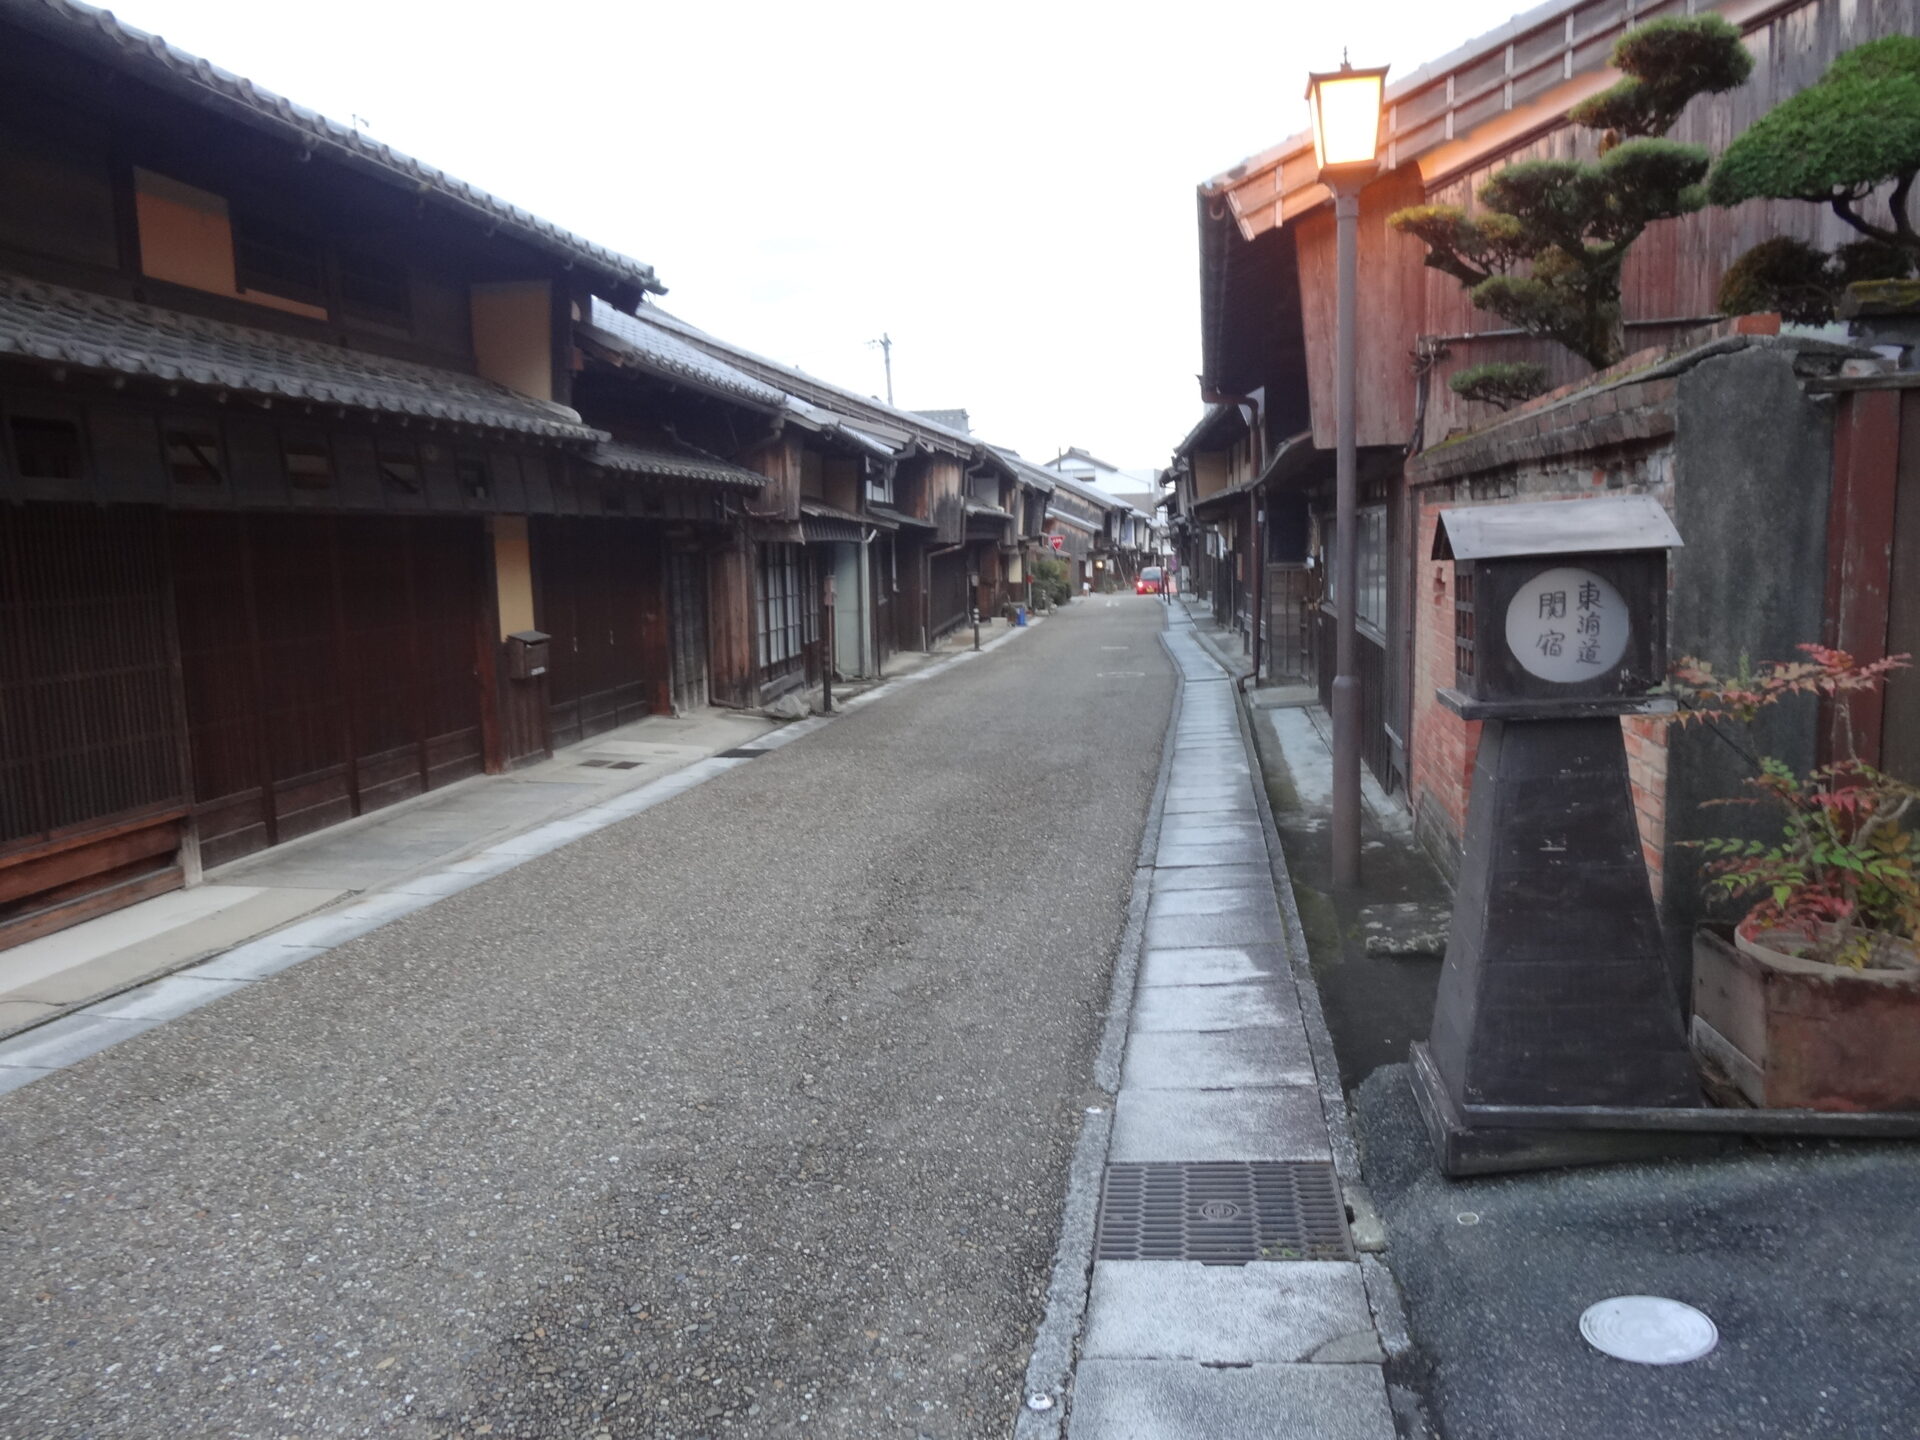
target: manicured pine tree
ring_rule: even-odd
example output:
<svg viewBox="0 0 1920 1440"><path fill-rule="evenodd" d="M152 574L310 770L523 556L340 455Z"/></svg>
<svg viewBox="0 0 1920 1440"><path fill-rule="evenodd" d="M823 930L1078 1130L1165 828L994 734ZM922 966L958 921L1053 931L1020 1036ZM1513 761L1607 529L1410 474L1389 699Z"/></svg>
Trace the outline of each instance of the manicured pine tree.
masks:
<svg viewBox="0 0 1920 1440"><path fill-rule="evenodd" d="M1729 314L1776 310L1790 321L1817 323L1831 319L1847 285L1862 281L1903 280L1920 267L1920 239L1909 213L1909 201L1920 167L1920 37L1898 35L1861 45L1836 59L1819 82L1773 108L1732 143L1713 170L1707 189L1714 204L1730 205L1757 198L1794 199L1827 206L1863 238L1830 252L1793 237L1773 237L1755 246L1730 267L1721 285L1719 304ZM1861 209L1869 199L1888 187L1888 222L1871 221Z"/></svg>
<svg viewBox="0 0 1920 1440"><path fill-rule="evenodd" d="M1620 296L1621 271L1629 249L1649 225L1703 208L1710 158L1705 150L1663 138L1696 95L1725 92L1745 82L1753 63L1734 26L1717 16L1659 19L1625 34L1610 57L1623 79L1569 111L1573 123L1603 133L1596 160L1531 160L1508 165L1479 188L1479 209L1429 204L1396 212L1388 223L1427 245L1426 264L1457 278L1476 304L1528 333L1555 341L1601 370L1625 355ZM1508 364L1474 367L1452 376L1451 388L1469 398L1511 403L1545 387L1545 369Z"/></svg>

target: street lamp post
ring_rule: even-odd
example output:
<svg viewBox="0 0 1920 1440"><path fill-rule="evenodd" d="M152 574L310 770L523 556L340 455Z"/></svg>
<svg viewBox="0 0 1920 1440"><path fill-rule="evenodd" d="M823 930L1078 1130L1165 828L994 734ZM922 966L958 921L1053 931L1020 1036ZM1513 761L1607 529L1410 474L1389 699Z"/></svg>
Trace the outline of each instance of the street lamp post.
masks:
<svg viewBox="0 0 1920 1440"><path fill-rule="evenodd" d="M1359 192L1378 172L1378 142L1386 67L1357 70L1344 61L1339 71L1311 74L1307 92L1319 178L1334 193L1337 251L1336 406L1337 411L1335 575L1336 673L1332 688L1333 757L1332 874L1336 888L1352 887L1360 878L1360 777L1361 699L1356 664L1357 575L1356 374L1357 219Z"/></svg>

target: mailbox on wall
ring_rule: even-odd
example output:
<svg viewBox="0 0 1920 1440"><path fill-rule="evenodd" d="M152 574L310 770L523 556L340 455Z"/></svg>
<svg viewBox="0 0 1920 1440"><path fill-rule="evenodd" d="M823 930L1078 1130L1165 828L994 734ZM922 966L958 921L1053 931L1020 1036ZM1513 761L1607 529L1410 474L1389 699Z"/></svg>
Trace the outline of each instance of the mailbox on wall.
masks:
<svg viewBox="0 0 1920 1440"><path fill-rule="evenodd" d="M1599 499L1460 508L1440 513L1432 558L1455 562L1455 687L1437 698L1470 720L1644 708L1648 692L1665 678L1667 551L1683 543L1664 509L1653 496L1635 495Z"/></svg>
<svg viewBox="0 0 1920 1440"><path fill-rule="evenodd" d="M550 636L544 632L529 630L509 634L506 638L508 678L520 681L532 680L546 674L549 662Z"/></svg>

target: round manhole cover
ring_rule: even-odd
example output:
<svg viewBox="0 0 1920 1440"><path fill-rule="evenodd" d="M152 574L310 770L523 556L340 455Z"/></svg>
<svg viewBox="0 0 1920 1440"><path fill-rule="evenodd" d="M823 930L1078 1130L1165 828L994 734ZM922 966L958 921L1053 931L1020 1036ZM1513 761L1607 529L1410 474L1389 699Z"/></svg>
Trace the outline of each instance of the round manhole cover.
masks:
<svg viewBox="0 0 1920 1440"><path fill-rule="evenodd" d="M1233 1202L1222 1200L1210 1200L1198 1205L1198 1215L1204 1220L1212 1222L1230 1221L1239 1218L1242 1212L1241 1207Z"/></svg>
<svg viewBox="0 0 1920 1440"><path fill-rule="evenodd" d="M1698 1309L1675 1300L1660 1297L1632 1295L1608 1298L1588 1308L1580 1318L1580 1332L1592 1346L1610 1356L1635 1363L1661 1365L1685 1363L1700 1358L1714 1349L1719 1337L1713 1321Z"/></svg>

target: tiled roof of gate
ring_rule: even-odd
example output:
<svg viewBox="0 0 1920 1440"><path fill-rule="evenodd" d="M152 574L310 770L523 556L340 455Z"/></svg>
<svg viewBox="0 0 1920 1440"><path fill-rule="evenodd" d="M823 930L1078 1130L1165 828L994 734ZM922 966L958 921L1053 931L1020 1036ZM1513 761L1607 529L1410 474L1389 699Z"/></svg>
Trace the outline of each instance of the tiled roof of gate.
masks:
<svg viewBox="0 0 1920 1440"><path fill-rule="evenodd" d="M586 440L603 439L605 433L584 425L572 409L518 394L478 377L0 273L0 355L106 373L556 438Z"/></svg>
<svg viewBox="0 0 1920 1440"><path fill-rule="evenodd" d="M669 448L637 445L619 441L607 441L597 445L587 458L606 470L652 477L681 479L744 488L760 488L769 483L769 477L686 448Z"/></svg>
<svg viewBox="0 0 1920 1440"><path fill-rule="evenodd" d="M71 0L0 0L0 11L41 32L90 51L120 71L141 76L204 105L283 132L302 147L430 197L534 247L647 292L665 293L653 267L611 250L387 146L354 127L334 121L119 20L111 12Z"/></svg>

